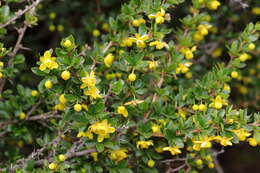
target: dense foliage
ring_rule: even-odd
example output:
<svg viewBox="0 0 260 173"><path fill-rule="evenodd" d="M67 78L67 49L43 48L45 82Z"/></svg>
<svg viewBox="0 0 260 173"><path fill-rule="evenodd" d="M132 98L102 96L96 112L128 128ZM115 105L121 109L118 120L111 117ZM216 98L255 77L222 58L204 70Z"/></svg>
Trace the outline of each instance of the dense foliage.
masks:
<svg viewBox="0 0 260 173"><path fill-rule="evenodd" d="M77 0L73 1L29 0L2 0L0 6L0 171L21 173L28 172L42 173L53 172L108 172L112 173L149 172L189 172L193 173L217 169L219 173L222 170L217 160L218 154L223 153L226 146L231 147L243 141L254 147L260 144L260 125L259 102L260 80L259 37L260 25L257 21L260 14L260 7L256 0L244 2L237 0L224 1L212 0L133 0L122 2L114 0L101 0L91 1Z"/></svg>

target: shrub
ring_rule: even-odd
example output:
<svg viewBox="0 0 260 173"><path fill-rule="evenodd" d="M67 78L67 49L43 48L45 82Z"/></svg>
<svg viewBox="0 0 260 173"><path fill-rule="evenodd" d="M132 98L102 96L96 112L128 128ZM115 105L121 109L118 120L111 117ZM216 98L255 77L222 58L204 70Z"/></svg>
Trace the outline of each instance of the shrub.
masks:
<svg viewBox="0 0 260 173"><path fill-rule="evenodd" d="M121 4L116 1L105 0L92 2L76 1L67 1L55 2L39 0L32 1L4 0L0 8L0 32L1 36L0 51L0 93L1 161L0 170L4 172L108 172L113 173L120 172L198 172L214 168L217 163L217 155L224 152L224 147L231 146L246 140L253 147L260 144L259 125L260 121L259 106L259 58L258 36L260 24L255 21L260 9L253 0L247 4L240 1L221 2L217 0L195 0L191 1L177 0L131 0ZM237 15L234 7L244 11ZM48 39L52 39L51 46L46 46ZM36 34L43 35L40 39ZM14 34L16 28L18 35Z"/></svg>

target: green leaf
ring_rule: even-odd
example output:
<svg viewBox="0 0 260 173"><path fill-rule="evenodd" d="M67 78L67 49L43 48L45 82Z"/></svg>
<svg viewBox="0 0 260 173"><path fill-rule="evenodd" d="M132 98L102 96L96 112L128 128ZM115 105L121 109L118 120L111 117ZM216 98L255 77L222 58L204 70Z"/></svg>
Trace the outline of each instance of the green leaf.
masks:
<svg viewBox="0 0 260 173"><path fill-rule="evenodd" d="M104 150L104 144L102 143L97 143L96 146L97 151L99 152L103 152Z"/></svg>
<svg viewBox="0 0 260 173"><path fill-rule="evenodd" d="M112 85L112 89L113 93L116 93L114 94L119 95L122 90L124 85L124 81L122 80L118 80L120 81L113 82Z"/></svg>

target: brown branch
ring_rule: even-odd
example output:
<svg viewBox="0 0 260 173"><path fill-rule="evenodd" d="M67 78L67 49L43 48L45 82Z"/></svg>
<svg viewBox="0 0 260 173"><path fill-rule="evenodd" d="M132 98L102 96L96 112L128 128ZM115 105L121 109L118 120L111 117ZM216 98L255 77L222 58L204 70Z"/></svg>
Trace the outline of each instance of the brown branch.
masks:
<svg viewBox="0 0 260 173"><path fill-rule="evenodd" d="M7 66L9 67L13 66L13 64L14 58L17 53L19 50L20 49L22 40L24 36L26 30L28 26L25 23L24 26L22 28L18 29L18 33L19 35L17 41L13 50L9 55L10 55L10 59L8 61ZM6 81L5 77L4 79L1 79L0 82L0 93L2 93L4 87L6 82Z"/></svg>
<svg viewBox="0 0 260 173"><path fill-rule="evenodd" d="M3 28L7 26L19 18L24 14L30 10L31 9L35 7L41 2L44 0L37 0L35 1L31 4L32 5L26 6L27 7L23 10L18 10L15 15L15 16L11 18L11 19L6 22L2 24L0 24L0 28Z"/></svg>
<svg viewBox="0 0 260 173"><path fill-rule="evenodd" d="M34 112L35 112L35 111L40 104L42 103L42 99L40 99L30 110L30 111L26 113L26 120L28 120L30 115Z"/></svg>

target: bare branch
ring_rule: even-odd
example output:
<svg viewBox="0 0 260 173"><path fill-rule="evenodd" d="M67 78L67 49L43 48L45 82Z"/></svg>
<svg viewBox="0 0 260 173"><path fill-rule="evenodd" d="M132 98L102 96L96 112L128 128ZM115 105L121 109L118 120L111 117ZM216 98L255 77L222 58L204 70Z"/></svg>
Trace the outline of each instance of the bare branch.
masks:
<svg viewBox="0 0 260 173"><path fill-rule="evenodd" d="M24 14L30 10L31 9L35 7L41 2L44 0L37 0L35 1L30 5L28 6L23 10L20 10L16 12L15 16L13 17L5 23L1 24L0 23L0 28L3 28L7 26L19 18Z"/></svg>

